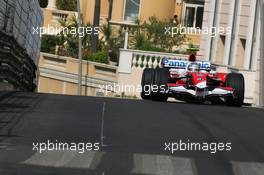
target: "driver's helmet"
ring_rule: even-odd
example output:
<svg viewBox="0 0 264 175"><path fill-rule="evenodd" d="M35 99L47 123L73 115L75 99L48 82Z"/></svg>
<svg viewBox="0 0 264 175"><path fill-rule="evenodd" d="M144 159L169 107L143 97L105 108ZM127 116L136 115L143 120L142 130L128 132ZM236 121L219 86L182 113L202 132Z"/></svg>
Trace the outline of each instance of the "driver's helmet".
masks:
<svg viewBox="0 0 264 175"><path fill-rule="evenodd" d="M198 63L190 63L187 68L188 71L191 72L198 72L199 71L199 67Z"/></svg>

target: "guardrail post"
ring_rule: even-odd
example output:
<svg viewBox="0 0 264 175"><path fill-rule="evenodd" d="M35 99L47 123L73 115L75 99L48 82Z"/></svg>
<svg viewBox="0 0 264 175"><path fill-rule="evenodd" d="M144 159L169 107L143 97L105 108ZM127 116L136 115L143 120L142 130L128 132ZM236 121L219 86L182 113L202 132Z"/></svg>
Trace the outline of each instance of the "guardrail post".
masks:
<svg viewBox="0 0 264 175"><path fill-rule="evenodd" d="M121 73L125 73L130 74L131 72L132 60L133 56L133 52L125 49L120 49L120 56L119 61L118 72Z"/></svg>

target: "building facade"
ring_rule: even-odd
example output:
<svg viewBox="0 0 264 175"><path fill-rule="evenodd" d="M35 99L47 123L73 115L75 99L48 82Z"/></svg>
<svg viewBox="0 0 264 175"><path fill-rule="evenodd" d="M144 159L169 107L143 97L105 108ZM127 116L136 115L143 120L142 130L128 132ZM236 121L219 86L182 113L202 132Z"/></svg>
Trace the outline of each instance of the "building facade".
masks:
<svg viewBox="0 0 264 175"><path fill-rule="evenodd" d="M206 34L201 35L201 49L199 53L203 58L219 65L229 68L229 71L244 72L247 87L246 91L254 89L252 96L256 105L260 103L258 98L260 93L259 86L260 78L259 73L260 53L261 49L260 44L261 31L260 28L262 19L260 15L260 7L257 0L212 0L210 1L206 1L203 22L203 27L216 30L230 28L224 32L218 33L214 36Z"/></svg>
<svg viewBox="0 0 264 175"><path fill-rule="evenodd" d="M179 24L185 26L189 28L202 27L202 22L204 7L204 0L163 0L155 1L155 3L151 0L112 0L112 6L109 0L101 0L100 9L100 22L103 23L108 19L112 25L122 26L127 25L133 25L136 19L138 19L143 22L148 20L150 16L155 16L160 19L172 20L175 15L177 15ZM57 18L61 18L66 18L75 14L74 12L63 11L56 8L56 0L49 0L49 6L44 10L45 22L45 26L51 25L58 26ZM83 18L83 22L93 24L95 5L95 0L80 0L81 9L81 13ZM199 46L200 42L200 34L187 34L185 44L191 43L195 45Z"/></svg>
<svg viewBox="0 0 264 175"><path fill-rule="evenodd" d="M201 42L201 50L200 54L204 56L208 60L221 64L249 70L257 70L257 59L260 52L260 21L261 19L259 15L260 13L260 7L257 5L258 1L256 0L213 0L211 1L206 1L205 6L205 10L203 22L203 27L214 28L218 29L221 28L230 28L230 32L218 34L214 37L206 34L202 35Z"/></svg>

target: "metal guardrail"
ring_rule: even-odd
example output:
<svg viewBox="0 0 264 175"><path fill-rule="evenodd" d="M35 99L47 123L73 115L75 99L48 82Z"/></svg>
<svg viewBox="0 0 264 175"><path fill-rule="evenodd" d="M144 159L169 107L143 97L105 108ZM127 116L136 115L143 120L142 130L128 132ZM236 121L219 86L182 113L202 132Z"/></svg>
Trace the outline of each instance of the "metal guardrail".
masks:
<svg viewBox="0 0 264 175"><path fill-rule="evenodd" d="M74 83L78 83L78 74L70 73L58 70L51 69L49 68L41 67L39 68L40 74L40 76L51 78L63 81ZM82 85L87 86L96 87L94 88L99 88L100 85L108 85L112 86L117 82L115 81L111 81L103 79L96 78L87 76L82 76Z"/></svg>

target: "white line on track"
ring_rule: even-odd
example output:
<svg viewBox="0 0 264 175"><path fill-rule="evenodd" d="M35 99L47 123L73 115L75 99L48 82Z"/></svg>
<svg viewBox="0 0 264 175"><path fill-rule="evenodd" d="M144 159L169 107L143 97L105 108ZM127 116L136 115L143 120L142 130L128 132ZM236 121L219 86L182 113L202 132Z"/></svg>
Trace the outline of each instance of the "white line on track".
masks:
<svg viewBox="0 0 264 175"><path fill-rule="evenodd" d="M104 133L104 124L105 112L106 102L104 102L103 105L102 113L101 128L101 137L100 135L101 141L101 146L103 147L107 145L104 145L104 136L105 138Z"/></svg>

